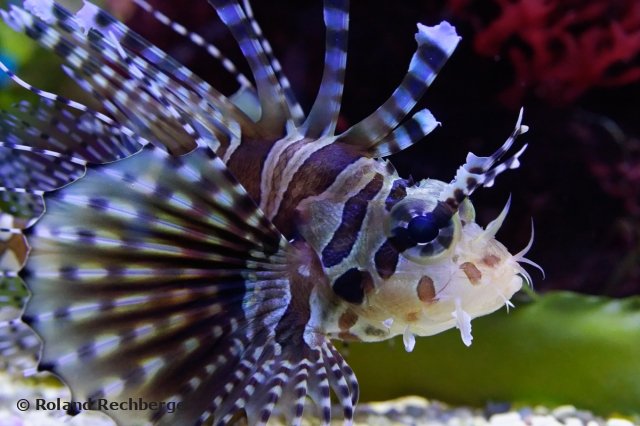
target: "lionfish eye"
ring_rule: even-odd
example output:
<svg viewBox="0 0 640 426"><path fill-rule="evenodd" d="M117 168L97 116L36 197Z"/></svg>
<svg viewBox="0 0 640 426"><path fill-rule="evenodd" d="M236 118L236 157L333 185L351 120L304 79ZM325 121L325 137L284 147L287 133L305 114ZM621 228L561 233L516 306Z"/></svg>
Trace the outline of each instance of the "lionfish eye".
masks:
<svg viewBox="0 0 640 426"><path fill-rule="evenodd" d="M430 242L438 236L440 228L432 212L430 212L423 215L419 215L412 218L409 222L407 228L408 233L411 238L418 243L422 244Z"/></svg>
<svg viewBox="0 0 640 426"><path fill-rule="evenodd" d="M398 203L391 211L387 235L394 246L403 256L412 261L420 263L427 263L431 262L452 247L457 228L456 224L459 219L452 217L435 203L422 200L410 199Z"/></svg>

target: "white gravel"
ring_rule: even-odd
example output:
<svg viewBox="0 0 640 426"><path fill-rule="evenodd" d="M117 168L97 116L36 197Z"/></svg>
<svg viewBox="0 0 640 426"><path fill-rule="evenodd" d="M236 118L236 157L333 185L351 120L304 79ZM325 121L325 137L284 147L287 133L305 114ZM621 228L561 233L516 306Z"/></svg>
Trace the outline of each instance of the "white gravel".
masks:
<svg viewBox="0 0 640 426"><path fill-rule="evenodd" d="M502 405L489 407L485 410L474 409L463 407L451 407L442 403L418 397L406 397L381 403L359 404L355 425L385 426L390 425L438 426L632 426L634 422L619 418L605 419L599 418L587 411L579 410L572 406L563 406L552 409L543 407L523 408L512 411L497 412L509 408ZM71 397L67 388L58 385L54 379L43 380L42 376L35 378L23 379L17 375L0 370L0 426L115 426L114 422L108 417L100 412L86 411L72 417L60 410L42 411L33 408L37 397L54 402L58 397L67 402ZM25 411L20 411L17 404L21 400L27 400L31 407ZM317 425L320 421L310 418L305 420L304 425ZM333 424L341 425L342 421L337 420Z"/></svg>

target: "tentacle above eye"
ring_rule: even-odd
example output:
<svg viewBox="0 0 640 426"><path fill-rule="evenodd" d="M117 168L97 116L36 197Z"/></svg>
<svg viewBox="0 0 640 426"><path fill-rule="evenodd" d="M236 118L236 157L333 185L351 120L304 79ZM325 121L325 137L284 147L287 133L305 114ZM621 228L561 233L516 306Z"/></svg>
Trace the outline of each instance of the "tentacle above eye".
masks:
<svg viewBox="0 0 640 426"><path fill-rule="evenodd" d="M458 170L454 178L451 182L442 192L439 197L443 209L450 209L450 215L455 214L463 200L470 196L475 190L482 186L487 187L492 186L496 177L503 172L509 169L514 169L520 166L519 159L526 149L528 144L523 145L515 154L500 163L495 165L512 146L516 138L520 135L528 131L528 126L521 124L522 118L522 110L521 110L514 130L502 146L491 155L487 157L479 157L470 152L467 156L466 161Z"/></svg>

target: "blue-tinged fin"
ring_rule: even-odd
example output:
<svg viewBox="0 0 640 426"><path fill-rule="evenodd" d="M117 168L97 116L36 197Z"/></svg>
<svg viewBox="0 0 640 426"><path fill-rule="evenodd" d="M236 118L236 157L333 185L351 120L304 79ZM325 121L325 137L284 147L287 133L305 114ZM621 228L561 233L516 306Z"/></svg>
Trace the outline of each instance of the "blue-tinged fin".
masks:
<svg viewBox="0 0 640 426"><path fill-rule="evenodd" d="M354 374L325 336L317 335L310 343L302 334L309 314L296 308L309 296L293 285L291 260L300 256L270 223L206 144L179 158L149 144L142 151L123 160L101 166L90 166L84 178L46 195L46 213L29 232L30 254L23 274L32 294L23 317L44 341L39 369L52 371L69 384L76 400L104 397L111 401L126 401L130 397L151 401L182 402L182 408L170 414L167 410L108 412L122 424L151 421L156 424L227 424L246 413L250 424L265 424L276 405L296 424L300 424L306 394L316 402L328 423L331 388L340 399L345 416L350 420L358 394Z"/></svg>
<svg viewBox="0 0 640 426"><path fill-rule="evenodd" d="M349 11L349 0L324 0L324 19L326 30L325 58L323 75L318 95L303 127L302 133L309 138L317 138L321 136L333 136L339 113L341 104L347 58Z"/></svg>
<svg viewBox="0 0 640 426"><path fill-rule="evenodd" d="M233 34L249 65L255 80L262 113L258 124L263 131L267 133L265 136L275 137L284 135L286 123L296 124L283 87L281 83L284 76L281 72L279 63L275 61L266 41L262 35L257 23L243 8L236 0L209 0L210 4L215 8L220 18ZM293 96L292 91L289 96Z"/></svg>
<svg viewBox="0 0 640 426"><path fill-rule="evenodd" d="M407 75L389 99L372 114L353 126L338 137L338 141L360 146L367 151L374 157L389 155L419 140L426 135L425 131L429 132L432 126L424 126L424 130L414 133L406 132L401 138L403 142L395 144L386 139L410 112L435 78L441 68L453 52L460 38L456 33L454 28L448 22L443 22L433 27L429 27L419 24L416 39L418 43L418 48L411 61ZM417 117L419 121L425 117Z"/></svg>
<svg viewBox="0 0 640 426"><path fill-rule="evenodd" d="M190 70L157 47L153 45L107 12L88 2L84 2L83 8L74 16L66 12L66 21L76 21L86 33L92 29L104 35L112 34L125 50L134 52L147 63L138 60L137 65L144 68L148 66L152 74L159 71L165 74L181 84L188 93L194 93L211 105L204 104L200 107L208 106L213 108L216 113L240 123L247 134L254 130L252 121L242 114L228 99L209 84L196 75ZM250 88L251 84L245 76L238 72L234 64L227 58L222 55L215 46L208 44L199 35L189 31L181 25L172 21L165 15L155 10L145 0L139 0L135 3L162 23L169 26L178 33L187 36L194 44L204 46L208 53L220 61L224 68L234 75L241 86ZM64 8L55 3L54 8L57 15L63 16Z"/></svg>
<svg viewBox="0 0 640 426"><path fill-rule="evenodd" d="M145 61L136 61L136 65L144 69L149 68L151 77L159 71L165 74L178 83L180 95L189 101L192 109L195 104L203 110L201 114L216 126L228 127L231 122L237 122L242 128L244 134L253 135L256 131L253 119L247 116L232 102L201 78L157 47L153 45L105 11L86 1L84 7L72 18L86 29L92 29L100 34L112 34L125 50L133 52ZM241 90L255 91L250 81L242 74L238 72L234 64L227 58L222 55L215 46L208 44L198 35L187 30L183 26L172 21L165 15L155 10L146 2L142 0L135 2L162 23L170 26L175 31L188 37L193 42L206 48L207 52L220 61L224 68L234 75L241 86ZM62 9L58 4L57 9Z"/></svg>
<svg viewBox="0 0 640 426"><path fill-rule="evenodd" d="M180 118L180 110L188 111L210 134L217 145L212 147L219 153L228 147L233 139L240 137L240 127L247 135L256 134L256 124L229 100L156 48L150 48L147 42L103 11L88 3L76 16L54 2L44 2L41 7L46 9L46 20L41 19L13 4L8 11L0 11L4 20L17 31L23 32L60 56L66 62L65 71L86 90L93 94L109 113L121 123L144 137L174 153L184 153L194 148L193 141L185 132L184 124ZM87 8L89 12L82 13Z"/></svg>
<svg viewBox="0 0 640 426"><path fill-rule="evenodd" d="M84 175L87 163L105 163L124 158L140 150L141 145L118 129L102 122L88 112L74 114L63 106L45 98L34 105L24 102L9 111L0 111L0 241L0 271L7 273L19 271L26 259L28 248L21 231L32 225L44 212L43 194L71 183Z"/></svg>
<svg viewBox="0 0 640 426"><path fill-rule="evenodd" d="M290 115L291 120L295 125L299 125L305 119L304 112L301 106L298 102L294 91L278 60L273 53L272 49L268 40L263 35L260 27L254 16L249 0L242 0L242 5L246 15L255 31L263 48L265 56L270 64L283 92Z"/></svg>
<svg viewBox="0 0 640 426"><path fill-rule="evenodd" d="M201 35L195 32L191 31L181 24L173 20L145 0L133 0L141 9L152 16L157 22L168 27L176 33L186 38L195 45L204 49L208 55L218 60L221 66L232 75L241 88L248 89L253 89L253 85L245 75L241 73L230 59L224 56L220 50L214 45L210 43ZM170 59L165 57L166 54L160 52L152 46L144 46L148 49L147 58L156 63L160 63ZM91 8L90 3L85 3L86 12L88 15ZM120 41L124 43L129 36L127 33L126 37L121 37ZM120 22L116 21L109 24L111 26L116 26ZM129 32L128 28L125 32Z"/></svg>

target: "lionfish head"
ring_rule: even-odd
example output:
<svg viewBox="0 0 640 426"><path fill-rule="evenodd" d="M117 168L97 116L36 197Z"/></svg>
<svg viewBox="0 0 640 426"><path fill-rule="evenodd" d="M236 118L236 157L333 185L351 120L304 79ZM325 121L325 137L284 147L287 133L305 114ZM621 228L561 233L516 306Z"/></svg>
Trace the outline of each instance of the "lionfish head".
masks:
<svg viewBox="0 0 640 426"><path fill-rule="evenodd" d="M365 253L374 252L374 256L354 256L360 263L333 281L333 291L351 303L334 315L343 337L347 337L344 324L349 323L348 335L357 340L376 341L403 334L406 350L412 350L415 343L414 335L433 335L453 327L459 328L465 345L471 345L471 319L491 313L503 306L512 306L509 300L522 286L523 282L531 282L531 278L521 263L537 265L524 257L532 245L533 237L524 250L514 255L494 237L505 219L510 205L510 200L498 217L484 228L475 222L475 211L469 197L478 187L491 187L496 176L504 171L519 167L519 158L526 148L526 144L511 156L501 161L518 136L527 131L527 126L521 125L522 112L514 129L507 141L489 157L478 157L471 152L450 183L429 179L405 187L400 191L390 191L389 196L384 202L374 202L369 206L371 221L360 249ZM347 292L342 284L348 274L352 280L356 274L361 280L362 299L352 297L354 285ZM398 178L394 173L388 180Z"/></svg>

